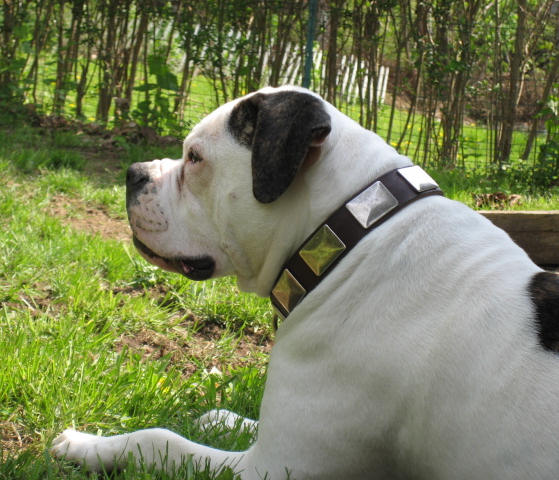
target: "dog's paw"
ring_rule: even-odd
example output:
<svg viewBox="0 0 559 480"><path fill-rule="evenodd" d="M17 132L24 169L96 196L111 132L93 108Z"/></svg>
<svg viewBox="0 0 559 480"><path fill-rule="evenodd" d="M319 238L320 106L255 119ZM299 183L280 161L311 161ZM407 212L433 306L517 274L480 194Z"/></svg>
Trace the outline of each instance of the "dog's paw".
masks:
<svg viewBox="0 0 559 480"><path fill-rule="evenodd" d="M209 430L214 429L219 426L223 427L223 420L220 419L220 410L216 409L205 413L198 418L195 422L196 426L201 430L205 431Z"/></svg>
<svg viewBox="0 0 559 480"><path fill-rule="evenodd" d="M67 429L54 440L51 447L50 452L54 457L61 458L77 463L90 470L98 471L102 469L110 470L112 467L113 459L106 455L105 449L101 448L106 441L106 437L99 436L80 432L72 429Z"/></svg>
<svg viewBox="0 0 559 480"><path fill-rule="evenodd" d="M227 410L216 409L208 412L199 417L196 422L197 426L203 431L208 432L215 432L226 435L233 431L247 431L250 433L255 433L257 426L257 422L250 419L247 419Z"/></svg>

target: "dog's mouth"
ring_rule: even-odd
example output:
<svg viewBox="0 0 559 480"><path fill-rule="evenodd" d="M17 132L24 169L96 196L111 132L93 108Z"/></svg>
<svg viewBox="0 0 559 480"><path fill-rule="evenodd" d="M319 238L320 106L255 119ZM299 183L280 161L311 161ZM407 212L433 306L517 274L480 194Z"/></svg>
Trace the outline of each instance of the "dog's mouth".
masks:
<svg viewBox="0 0 559 480"><path fill-rule="evenodd" d="M209 256L205 255L193 257L179 257L167 259L158 255L143 243L134 235L133 240L134 245L146 260L155 265L161 268L172 272L181 274L192 280L207 280L213 275L215 268L215 260Z"/></svg>

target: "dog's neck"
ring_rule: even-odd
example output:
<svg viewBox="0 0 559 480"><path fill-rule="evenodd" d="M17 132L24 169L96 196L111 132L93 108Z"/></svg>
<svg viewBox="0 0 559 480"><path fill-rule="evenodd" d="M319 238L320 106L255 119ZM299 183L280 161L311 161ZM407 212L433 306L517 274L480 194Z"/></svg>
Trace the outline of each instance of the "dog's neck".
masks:
<svg viewBox="0 0 559 480"><path fill-rule="evenodd" d="M436 182L418 166L410 166L392 170L378 178L356 195L349 199L320 225L302 244L284 265L275 283L270 296L273 305L282 318L286 318L291 312L335 267L363 237L411 203L427 196L443 194Z"/></svg>
<svg viewBox="0 0 559 480"><path fill-rule="evenodd" d="M399 154L374 133L363 128L332 107L328 109L335 126L327 139L321 147L319 158L301 170L286 194L279 198L271 208L284 212L278 219L275 230L269 238L260 239L267 248L250 276L238 276L239 285L242 290L251 291L263 296L268 296L284 263L313 231L348 198L360 191L374 179L391 170L412 165L410 159Z"/></svg>

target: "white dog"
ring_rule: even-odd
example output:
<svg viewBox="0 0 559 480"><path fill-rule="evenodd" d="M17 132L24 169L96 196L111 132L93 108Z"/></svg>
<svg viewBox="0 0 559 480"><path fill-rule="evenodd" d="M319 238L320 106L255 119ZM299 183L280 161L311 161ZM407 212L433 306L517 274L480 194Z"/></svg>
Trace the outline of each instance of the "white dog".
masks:
<svg viewBox="0 0 559 480"><path fill-rule="evenodd" d="M54 441L53 454L83 463L93 469L118 467L131 454L149 464L168 469L190 457L214 470L228 464L243 479L452 479L559 479L559 357L552 351L559 341L559 281L555 275L541 271L508 236L474 211L441 195L432 179L370 131L364 129L316 95L299 88L264 89L220 107L195 127L185 140L183 160L160 160L131 166L127 178L127 207L138 250L152 263L197 280L236 274L241 289L267 296L273 291L274 302L286 318L280 327L270 361L255 444L245 452L227 452L196 444L165 429L150 429L109 438L67 430ZM236 415L217 411L204 416L202 423L235 422ZM246 428L256 425L247 419Z"/></svg>

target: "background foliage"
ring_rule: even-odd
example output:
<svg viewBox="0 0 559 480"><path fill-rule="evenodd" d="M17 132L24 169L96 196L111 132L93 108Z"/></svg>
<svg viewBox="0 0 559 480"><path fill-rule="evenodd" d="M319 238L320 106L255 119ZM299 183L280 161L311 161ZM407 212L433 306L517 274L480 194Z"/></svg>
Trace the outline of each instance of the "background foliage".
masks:
<svg viewBox="0 0 559 480"><path fill-rule="evenodd" d="M556 97L559 66L559 17L553 0L471 0L467 2L410 0L323 0L318 2L312 87L369 128L373 128L416 162L446 168L480 166L493 174L513 169L531 185L549 187L556 184L558 170ZM131 120L181 137L190 125L218 104L266 84L277 85L287 82L301 84L309 13L307 0L34 0L6 0L0 14L0 97L5 104L26 104L35 111L117 124ZM389 67L387 95L383 99L381 67Z"/></svg>

